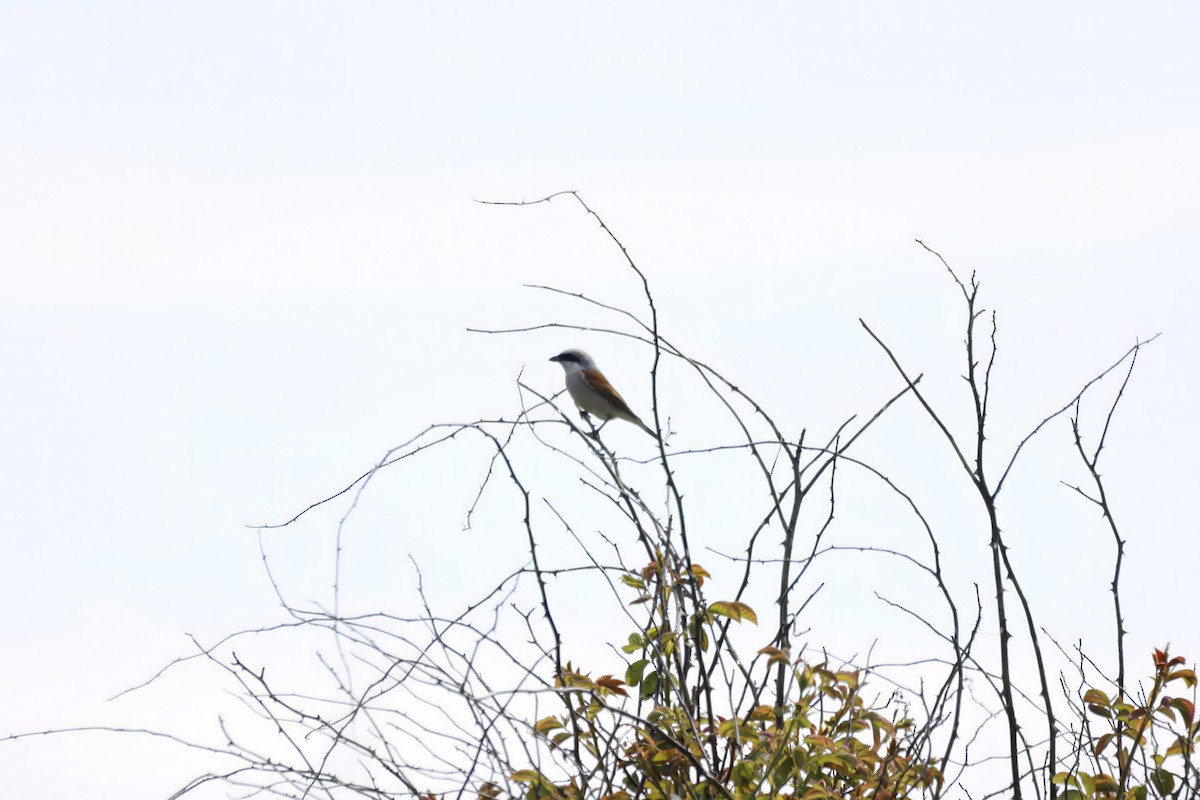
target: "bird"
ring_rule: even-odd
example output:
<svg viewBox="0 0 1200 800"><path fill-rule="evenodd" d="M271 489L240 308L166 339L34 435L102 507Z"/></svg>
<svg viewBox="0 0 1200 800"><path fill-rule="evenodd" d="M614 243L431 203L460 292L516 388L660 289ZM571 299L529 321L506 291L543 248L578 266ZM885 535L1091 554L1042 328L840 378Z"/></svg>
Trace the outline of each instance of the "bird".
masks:
<svg viewBox="0 0 1200 800"><path fill-rule="evenodd" d="M599 369L590 355L580 349L568 349L549 359L560 364L564 368L566 388L574 402L585 418L593 414L604 423L614 418L625 420L638 426L657 440L658 435L636 415Z"/></svg>

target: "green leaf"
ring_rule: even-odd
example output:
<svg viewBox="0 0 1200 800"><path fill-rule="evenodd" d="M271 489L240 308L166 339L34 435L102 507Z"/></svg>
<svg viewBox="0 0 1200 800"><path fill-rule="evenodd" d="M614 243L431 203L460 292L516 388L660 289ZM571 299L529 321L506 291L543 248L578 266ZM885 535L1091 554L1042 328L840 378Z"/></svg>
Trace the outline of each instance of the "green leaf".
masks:
<svg viewBox="0 0 1200 800"><path fill-rule="evenodd" d="M632 686L635 686L641 683L644 670L649 663L648 659L641 659L630 664L625 674L625 683Z"/></svg>
<svg viewBox="0 0 1200 800"><path fill-rule="evenodd" d="M1164 769L1159 768L1154 770L1150 774L1150 781L1158 794L1163 796L1171 794L1174 790L1175 786L1175 780L1172 773Z"/></svg>
<svg viewBox="0 0 1200 800"><path fill-rule="evenodd" d="M525 783L542 783L544 779L540 772L533 770L519 770L511 774L510 778L518 782Z"/></svg>
<svg viewBox="0 0 1200 800"><path fill-rule="evenodd" d="M741 791L745 791L753 786L756 782L753 766L747 761L741 761L733 768L732 773L735 786Z"/></svg>
<svg viewBox="0 0 1200 800"><path fill-rule="evenodd" d="M1068 772L1060 772L1054 774L1051 779L1051 783L1055 785L1067 785L1068 783L1073 786L1078 786L1077 778L1072 774Z"/></svg>
<svg viewBox="0 0 1200 800"><path fill-rule="evenodd" d="M643 678L640 684L640 698L647 699L651 697L657 692L659 684L660 677L657 672L652 672Z"/></svg>
<svg viewBox="0 0 1200 800"><path fill-rule="evenodd" d="M768 663L780 663L787 664L790 660L790 651L784 650L770 646L759 649L758 653L764 655L768 655Z"/></svg>
<svg viewBox="0 0 1200 800"><path fill-rule="evenodd" d="M773 793L777 794L780 788L792 780L796 772L794 765L790 759L782 758L777 764L769 777Z"/></svg>
<svg viewBox="0 0 1200 800"><path fill-rule="evenodd" d="M758 624L757 616L751 607L739 601L719 601L711 604L708 609L711 614L726 617L737 622L748 621L756 625Z"/></svg>
<svg viewBox="0 0 1200 800"><path fill-rule="evenodd" d="M755 742L759 741L760 737L757 731L752 727L736 719L729 719L724 721L718 726L717 733L721 737L729 739L735 739Z"/></svg>
<svg viewBox="0 0 1200 800"><path fill-rule="evenodd" d="M1170 673L1167 677L1167 683L1178 679L1182 679L1187 687L1191 688L1197 686L1197 677L1195 672L1190 669L1183 669Z"/></svg>
<svg viewBox="0 0 1200 800"><path fill-rule="evenodd" d="M643 580L632 574L624 574L620 576L621 582L630 587L643 591L645 590L645 583Z"/></svg>
<svg viewBox="0 0 1200 800"><path fill-rule="evenodd" d="M564 727L560 720L553 716L549 716L538 720L534 727L537 734L544 736L552 730Z"/></svg>
<svg viewBox="0 0 1200 800"><path fill-rule="evenodd" d="M857 671L839 671L834 673L836 679L847 686L852 690L858 687L860 676Z"/></svg>

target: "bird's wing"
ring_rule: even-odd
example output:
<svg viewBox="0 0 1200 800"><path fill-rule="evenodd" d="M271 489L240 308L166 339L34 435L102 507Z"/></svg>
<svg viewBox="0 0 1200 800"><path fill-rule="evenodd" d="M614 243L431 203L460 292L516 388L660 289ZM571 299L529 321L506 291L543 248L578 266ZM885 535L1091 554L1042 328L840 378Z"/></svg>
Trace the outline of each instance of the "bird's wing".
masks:
<svg viewBox="0 0 1200 800"><path fill-rule="evenodd" d="M579 373L585 383L621 411L627 413L635 418L637 418L624 400L602 373L598 370L582 369Z"/></svg>

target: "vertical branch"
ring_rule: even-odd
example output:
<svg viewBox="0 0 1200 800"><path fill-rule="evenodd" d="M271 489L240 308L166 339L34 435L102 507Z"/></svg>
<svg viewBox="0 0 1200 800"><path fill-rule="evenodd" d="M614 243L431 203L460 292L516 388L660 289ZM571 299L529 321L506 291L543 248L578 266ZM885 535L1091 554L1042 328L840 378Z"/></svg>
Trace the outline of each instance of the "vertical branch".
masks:
<svg viewBox="0 0 1200 800"><path fill-rule="evenodd" d="M790 652L791 607L790 603L791 585L791 568L799 513L804 497L801 481L800 466L804 437L803 431L794 451L785 446L785 452L790 464L792 476L792 501L790 513L784 528L783 554L780 572L780 587L777 601L779 608L779 627L775 638L776 646L785 653ZM785 659L777 664L775 682L776 697L775 706L776 723L782 728L784 720L784 710L786 695L786 680L791 672L791 666Z"/></svg>
<svg viewBox="0 0 1200 800"><path fill-rule="evenodd" d="M982 477L982 462L977 462L975 469L971 466L954 436L901 365L895 355L861 318L859 323L885 352L901 376L905 380L924 409L949 443L961 466L972 481L984 504L988 518L993 567L993 579L997 601L997 620L999 628L1001 671L1000 697L1008 727L1010 775L1014 800L1021 799L1019 749L1020 727L1016 716L1009 651L1010 635L1004 597L1004 583L1002 551L1004 545L1000 535L994 499ZM973 296L964 289L964 294L967 298L969 317L968 338L969 352L974 352L970 345L974 319ZM978 455L982 457L982 431L977 431Z"/></svg>
<svg viewBox="0 0 1200 800"><path fill-rule="evenodd" d="M1114 414L1132 375L1141 343L1133 349L1129 366L1124 379L1110 408L1095 451L1089 456L1083 446L1080 428L1080 399L1076 399L1074 412L1071 423L1075 447L1088 471L1096 490L1096 496L1090 495L1077 486L1067 486L1098 506L1113 536L1116 548L1115 553L1113 573L1110 589L1113 597L1118 667L1117 684L1120 695L1125 697L1125 664L1124 641L1126 631L1124 627L1119 588L1120 575L1123 563L1125 542L1122 538L1109 504L1104 484L1098 469L1098 463Z"/></svg>
<svg viewBox="0 0 1200 800"><path fill-rule="evenodd" d="M1032 610L1012 567L999 525L995 491L990 488L985 472L985 450L987 415L987 402L990 392L990 378L996 355L996 322L994 312L992 316L991 349L988 362L981 382L975 355L975 337L974 322L982 312L975 309L980 284L972 273L967 300L968 319L967 330L967 379L976 412L976 462L974 480L987 511L991 532L990 545L993 557L993 578L996 586L998 617L1005 618L1004 588L1001 572L1002 563L1004 577L1013 587L1024 614L1037 665L1041 693L1048 726L1049 764L1056 764L1057 730L1044 663ZM1008 693L1008 701L1012 702L1009 644L1010 635L1004 620L1001 630L1002 681ZM1016 729L1010 729L1014 775L1016 779ZM1050 800L1057 796L1057 786L1050 782ZM1020 785L1014 785L1014 797L1020 798ZM1016 725L1015 713L1010 716L1010 724Z"/></svg>

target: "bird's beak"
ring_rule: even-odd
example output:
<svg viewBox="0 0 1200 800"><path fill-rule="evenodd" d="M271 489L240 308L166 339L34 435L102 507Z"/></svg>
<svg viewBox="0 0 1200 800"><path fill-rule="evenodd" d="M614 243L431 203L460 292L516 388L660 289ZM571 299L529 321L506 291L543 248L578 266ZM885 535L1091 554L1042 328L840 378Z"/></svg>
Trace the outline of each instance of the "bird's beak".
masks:
<svg viewBox="0 0 1200 800"><path fill-rule="evenodd" d="M560 360L558 355L550 358L548 360L552 362L556 362Z"/></svg>

